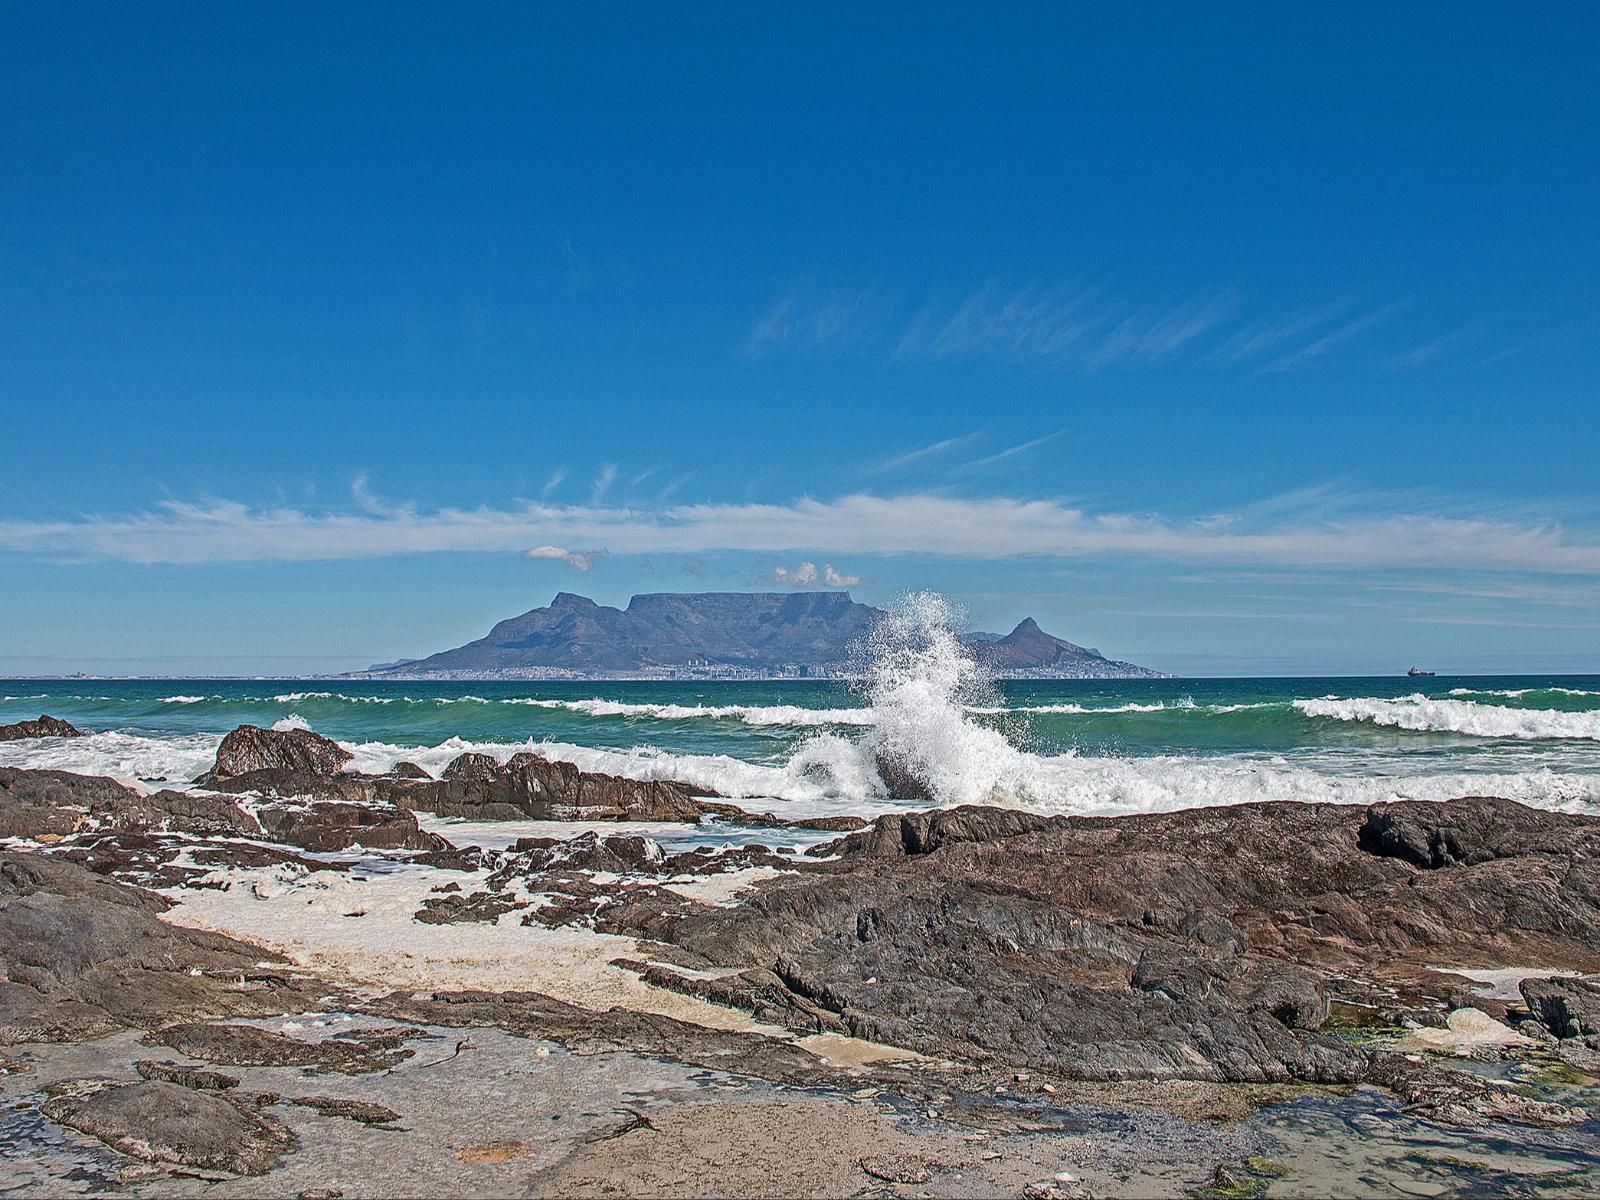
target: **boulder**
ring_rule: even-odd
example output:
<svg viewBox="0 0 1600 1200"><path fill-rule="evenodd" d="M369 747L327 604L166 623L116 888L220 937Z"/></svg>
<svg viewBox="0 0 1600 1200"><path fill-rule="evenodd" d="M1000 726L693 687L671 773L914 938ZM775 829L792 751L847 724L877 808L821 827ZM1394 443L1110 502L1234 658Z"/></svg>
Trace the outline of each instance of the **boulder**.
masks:
<svg viewBox="0 0 1600 1200"><path fill-rule="evenodd" d="M521 752L502 765L484 754L465 753L448 765L437 783L402 784L390 793L395 803L444 815L484 819L635 820L697 821L701 813L690 786L673 781L629 779L597 772L584 772L573 764L548 760L530 752Z"/></svg>
<svg viewBox="0 0 1600 1200"><path fill-rule="evenodd" d="M242 985L246 975L260 977L259 963L277 957L270 952L220 935L164 924L157 916L171 905L159 895L110 881L78 865L41 853L0 852L0 1043L77 1040L199 1013L256 1016L279 1012L283 1003L299 1003L287 990L277 995Z"/></svg>
<svg viewBox="0 0 1600 1200"><path fill-rule="evenodd" d="M58 737L71 738L85 736L84 732L76 728L66 721L47 715L41 715L39 718L0 726L0 741L7 741L47 737Z"/></svg>
<svg viewBox="0 0 1600 1200"><path fill-rule="evenodd" d="M475 752L467 752L458 756L447 765L442 774L442 778L449 781L468 782L493 780L501 770L500 763L491 755Z"/></svg>
<svg viewBox="0 0 1600 1200"><path fill-rule="evenodd" d="M421 830L413 813L390 805L315 801L307 803L268 805L258 809L257 816L267 836L272 840L316 852L335 852L359 845L367 849L393 849L427 851L445 851L453 848L446 839Z"/></svg>
<svg viewBox="0 0 1600 1200"><path fill-rule="evenodd" d="M220 796L164 790L145 796L109 778L77 775L67 772L0 767L0 837L54 840L87 829L106 831L157 830L207 835L232 833L258 837L261 831L256 821L230 800Z"/></svg>
<svg viewBox="0 0 1600 1200"><path fill-rule="evenodd" d="M330 776L340 774L353 756L336 742L306 729L265 729L243 724L227 735L219 747L213 767L195 782L205 784L261 771L277 770L303 773L314 776Z"/></svg>
<svg viewBox="0 0 1600 1200"><path fill-rule="evenodd" d="M171 1164L243 1175L263 1175L293 1143L293 1136L280 1123L216 1093L156 1080L120 1085L94 1080L79 1080L55 1087L63 1093L45 1102L41 1111L51 1120L97 1138L122 1153L150 1163Z"/></svg>
<svg viewBox="0 0 1600 1200"><path fill-rule="evenodd" d="M1525 979L1519 984L1522 997L1533 1017L1556 1038L1563 1039L1600 1035L1600 982L1585 979L1553 977L1540 979Z"/></svg>

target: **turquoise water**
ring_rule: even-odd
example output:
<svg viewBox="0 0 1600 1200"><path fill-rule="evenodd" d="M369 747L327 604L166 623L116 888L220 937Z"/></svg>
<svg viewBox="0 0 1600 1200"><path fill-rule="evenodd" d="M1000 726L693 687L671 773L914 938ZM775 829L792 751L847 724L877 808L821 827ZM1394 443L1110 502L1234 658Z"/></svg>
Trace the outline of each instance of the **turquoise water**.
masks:
<svg viewBox="0 0 1600 1200"><path fill-rule="evenodd" d="M948 802L995 797L1047 810L1117 812L1258 799L1371 801L1396 795L1432 798L1485 790L1547 807L1600 811L1600 676L1078 681L1010 681L949 697L865 696L834 682L441 682L320 680L0 680L0 724L49 712L94 733L88 739L0 744L0 762L183 780L203 769L222 734L241 723L304 725L351 746L365 769L408 756L433 770L467 747L501 754L532 747L592 769L688 780L709 790L824 806L872 800L871 749L880 726L892 721L902 742L926 738L929 785Z"/></svg>

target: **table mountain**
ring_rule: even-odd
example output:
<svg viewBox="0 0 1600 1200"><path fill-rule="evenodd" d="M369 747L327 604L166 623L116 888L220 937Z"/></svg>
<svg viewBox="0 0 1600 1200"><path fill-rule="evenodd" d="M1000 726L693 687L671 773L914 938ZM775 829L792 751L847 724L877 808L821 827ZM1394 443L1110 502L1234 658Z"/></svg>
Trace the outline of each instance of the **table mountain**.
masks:
<svg viewBox="0 0 1600 1200"><path fill-rule="evenodd" d="M601 605L588 598L563 591L547 606L498 622L484 638L418 660L372 667L366 674L387 676L536 678L550 676L776 674L835 674L847 670L851 647L885 615L882 610L854 601L847 591L781 593L653 593L633 596L625 609ZM1008 635L974 634L968 637L977 655L1000 674L1082 677L1144 676L1157 674L1048 635L1029 617Z"/></svg>

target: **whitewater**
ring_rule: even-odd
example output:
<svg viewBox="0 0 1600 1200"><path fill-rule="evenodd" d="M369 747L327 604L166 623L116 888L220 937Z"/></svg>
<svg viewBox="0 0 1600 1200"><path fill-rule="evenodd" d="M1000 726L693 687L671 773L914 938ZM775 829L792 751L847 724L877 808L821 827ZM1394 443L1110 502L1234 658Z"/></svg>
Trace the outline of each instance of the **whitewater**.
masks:
<svg viewBox="0 0 1600 1200"><path fill-rule="evenodd" d="M1439 800L1467 794L1497 794L1551 810L1600 812L1600 678L1575 676L1467 678L1345 679L993 681L984 677L959 639L960 617L937 595L910 596L860 651L860 681L618 682L267 680L9 680L0 682L0 724L51 713L91 732L86 738L0 743L0 765L41 767L182 787L209 766L223 734L240 724L313 728L351 749L354 769L378 772L406 759L436 773L462 751L478 751L502 760L526 750L595 770L642 779L677 779L725 797L768 801L796 815L873 811L927 801L891 796L883 781L885 763L944 805L987 801L1045 812L1108 815L1256 801L1364 803L1400 798Z"/></svg>

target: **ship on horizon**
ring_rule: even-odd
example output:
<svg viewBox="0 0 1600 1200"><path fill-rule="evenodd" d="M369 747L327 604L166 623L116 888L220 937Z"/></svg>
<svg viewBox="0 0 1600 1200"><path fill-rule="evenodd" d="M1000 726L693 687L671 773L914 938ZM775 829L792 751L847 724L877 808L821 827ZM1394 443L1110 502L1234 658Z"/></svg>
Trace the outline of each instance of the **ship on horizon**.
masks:
<svg viewBox="0 0 1600 1200"><path fill-rule="evenodd" d="M1435 677L1436 671L1422 669L1416 666L1411 666L1406 673L1408 677Z"/></svg>

